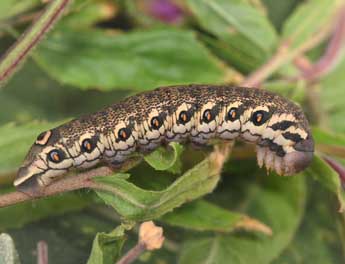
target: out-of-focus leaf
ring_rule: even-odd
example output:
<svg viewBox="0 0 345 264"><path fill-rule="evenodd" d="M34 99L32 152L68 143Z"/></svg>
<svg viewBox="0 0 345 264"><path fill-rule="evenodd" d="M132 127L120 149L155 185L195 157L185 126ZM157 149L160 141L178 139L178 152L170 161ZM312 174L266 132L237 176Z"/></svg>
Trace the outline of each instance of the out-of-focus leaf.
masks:
<svg viewBox="0 0 345 264"><path fill-rule="evenodd" d="M266 82L264 88L273 92L275 92L289 98L295 102L301 103L304 101L305 97L305 83L303 82L298 83L294 83L282 81L276 81L275 80Z"/></svg>
<svg viewBox="0 0 345 264"><path fill-rule="evenodd" d="M323 130L323 129L317 127L313 127L312 131L314 139L317 144L324 144L338 146L340 147L341 146L345 147L345 135L343 134L338 134Z"/></svg>
<svg viewBox="0 0 345 264"><path fill-rule="evenodd" d="M316 149L321 152L328 155L335 156L342 158L345 158L345 135L337 133L338 134L327 131L325 131L317 127L313 127L313 136L315 140L316 144Z"/></svg>
<svg viewBox="0 0 345 264"><path fill-rule="evenodd" d="M112 104L120 100L130 92L128 91L118 90L114 91L104 92L93 90L84 91L79 89L74 89L68 86L63 86L53 80L30 59L23 67L0 91L0 113L7 113L3 115L0 114L0 124L5 124L9 122L29 122L33 120L48 120L55 121L87 114L100 109L107 105Z"/></svg>
<svg viewBox="0 0 345 264"><path fill-rule="evenodd" d="M258 231L266 234L270 234L270 230L267 226L255 219L252 219L247 216L227 210L209 202L202 200L197 200L197 201L187 204L180 208L175 209L173 212L163 215L160 220L171 225L193 230L204 231L230 232L238 228L247 230L248 231Z"/></svg>
<svg viewBox="0 0 345 264"><path fill-rule="evenodd" d="M310 263L312 259L312 264L339 263L345 262L344 255L342 254L344 247L344 230L341 223L342 221L342 214L339 214L336 210L337 205L333 196L329 196L329 192L317 182L311 179L307 182L310 187L308 193L309 193L308 202L306 208L306 212L301 225L297 232L295 237L291 242L288 248L284 251L282 255L273 262L274 264L289 263Z"/></svg>
<svg viewBox="0 0 345 264"><path fill-rule="evenodd" d="M32 253L36 250L38 241L43 240L48 244L49 258L49 264L80 264L86 264L90 254L93 240L98 232L108 232L112 230L118 225L117 221L111 220L104 217L101 213L93 211L89 208L86 209L59 215L52 215L52 217L46 217L34 223L29 223L18 229L10 229L7 231L12 237L16 243L16 247L24 264L37 264L37 255ZM99 209L99 205L94 207Z"/></svg>
<svg viewBox="0 0 345 264"><path fill-rule="evenodd" d="M64 27L66 26L76 28L82 28L89 27L96 23L100 22L103 20L109 19L115 15L117 8L114 3L100 1L80 0L75 0L70 7L68 15L64 17L58 25L58 27Z"/></svg>
<svg viewBox="0 0 345 264"><path fill-rule="evenodd" d="M164 171L169 171L177 174L181 172L181 168L182 164L180 158L180 156L183 150L183 146L182 145L175 142L171 142L166 148L162 147L161 147L148 155L144 156L145 161L151 166L157 170Z"/></svg>
<svg viewBox="0 0 345 264"><path fill-rule="evenodd" d="M91 200L89 196L73 193L69 193L62 196L56 196L38 200L31 202L27 202L14 205L10 206L11 207L0 208L0 230L3 230L11 228L19 228L29 223L42 219L46 217L60 215L69 212L79 210L85 207L90 204Z"/></svg>
<svg viewBox="0 0 345 264"><path fill-rule="evenodd" d="M301 3L287 20L284 24L283 29L283 38L289 41L291 48L296 48L302 44L313 35L329 24L331 20L336 14L337 9L342 2L344 1L340 0L314 0Z"/></svg>
<svg viewBox="0 0 345 264"><path fill-rule="evenodd" d="M19 0L21 1L13 0L1 0L0 3L0 21L2 20L18 14L35 6L41 3L41 1L39 0Z"/></svg>
<svg viewBox="0 0 345 264"><path fill-rule="evenodd" d="M290 178L285 178L274 176L265 176L265 184L261 187L249 188L244 195L249 198L246 203L246 214L253 216L271 227L273 231L272 237L261 236L252 234L235 234L206 236L190 240L183 245L181 255L178 263L182 264L205 263L215 263L219 264L232 263L250 264L253 263L260 264L269 263L278 256L289 243L294 235L303 214L306 192L303 175Z"/></svg>
<svg viewBox="0 0 345 264"><path fill-rule="evenodd" d="M111 35L99 30L74 31L64 28L64 30L57 31L41 45L36 54L36 58L40 65L54 78L64 83L73 85L84 89L94 87L104 90L109 90L117 88L132 87L139 90L151 89L155 86L197 82L202 83L220 83L224 77L223 70L217 62L196 39L194 34L188 31L181 31L169 29ZM203 67L196 67L196 65L203 65Z"/></svg>
<svg viewBox="0 0 345 264"><path fill-rule="evenodd" d="M91 254L88 260L87 264L112 264L116 262L120 255L124 243L126 239L125 234L125 228L122 224L109 233L102 232L97 234L93 242Z"/></svg>
<svg viewBox="0 0 345 264"><path fill-rule="evenodd" d="M7 264L20 264L20 262L18 254L15 247L14 242L10 236L8 234L4 233L2 234L0 234L0 263Z"/></svg>
<svg viewBox="0 0 345 264"><path fill-rule="evenodd" d="M187 204L169 213L162 216L160 220L174 226L177 226L189 229L196 230L205 231L209 231L230 232L235 228L237 223L242 220L243 216L242 214L232 212L217 206L209 202L200 200Z"/></svg>
<svg viewBox="0 0 345 264"><path fill-rule="evenodd" d="M99 196L108 204L112 206L119 214L127 219L144 221L156 218L170 211L186 202L197 198L212 191L219 180L220 169L215 156L213 155L207 158L185 173L167 188L161 191L150 191L142 189L127 181L114 176L100 177L95 179L98 183L102 184L108 191L96 191Z"/></svg>
<svg viewBox="0 0 345 264"><path fill-rule="evenodd" d="M286 0L282 1L270 0L262 0L263 3L267 9L268 15L268 16L277 29L280 30L284 22L289 15L293 10L300 2L299 0Z"/></svg>
<svg viewBox="0 0 345 264"><path fill-rule="evenodd" d="M345 133L345 121L344 123L345 109L344 105L345 91L344 86L345 78L344 74L345 70L345 59L341 59L343 60L337 66L334 71L329 74L322 80L321 95L321 103L324 109L328 113L327 117L329 120L331 126L335 131Z"/></svg>
<svg viewBox="0 0 345 264"><path fill-rule="evenodd" d="M55 126L59 123L38 123L38 122L20 126L16 126L13 124L8 124L0 127L0 173L4 173L12 171L16 169L24 158L30 147L34 142L36 138L39 133Z"/></svg>
<svg viewBox="0 0 345 264"><path fill-rule="evenodd" d="M261 63L271 54L277 43L277 36L273 27L264 15L247 3L247 1L237 0L233 1L221 0L210 1L204 0L188 0L188 4L202 26L209 31L225 42L227 58L238 67L245 68L240 66L247 62L254 67Z"/></svg>
<svg viewBox="0 0 345 264"><path fill-rule="evenodd" d="M307 168L306 173L312 176L321 183L324 187L337 196L340 205L339 210L340 212L344 212L345 208L345 192L342 187L340 179L338 175L326 162L316 155L315 156L312 163L308 169Z"/></svg>

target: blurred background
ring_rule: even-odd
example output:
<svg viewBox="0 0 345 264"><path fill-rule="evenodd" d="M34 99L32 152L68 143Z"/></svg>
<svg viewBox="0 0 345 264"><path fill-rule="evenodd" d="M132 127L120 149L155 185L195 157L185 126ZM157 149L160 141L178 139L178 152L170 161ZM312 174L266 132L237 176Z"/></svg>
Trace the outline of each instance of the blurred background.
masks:
<svg viewBox="0 0 345 264"><path fill-rule="evenodd" d="M74 118L97 110L136 93L166 85L197 83L245 85L256 86L280 93L301 105L312 123L318 157L312 168L299 177L290 179L280 178L257 168L253 146L237 143L230 160L225 165L222 179L213 193L198 201L186 204L181 208L157 220L165 229L167 241L163 249L143 256L135 263L282 263L345 263L345 213L337 211L345 206L345 196L342 184L345 180L345 73L344 45L345 35L345 4L343 0L282 1L262 0L75 0L65 10L63 16L23 62L16 69L14 75L3 82L0 88L0 187L2 192L13 190L11 186L16 171L30 146L40 132ZM121 223L121 217L89 191L78 191L54 197L0 209L0 230L10 234L14 241L22 263L37 263L37 242L43 240L49 246L49 263L87 263L96 232L109 232ZM0 0L0 54L4 62L6 52L52 1L30 0ZM144 162L130 171L131 177L129 181L146 190L161 190L168 187L179 176L168 171L156 171ZM257 230L246 231L234 226L228 229L225 220L233 212L257 219L274 231L272 237ZM181 158L183 171L190 168L207 155L207 151L194 151L187 147ZM136 244L137 232L132 230L128 232L123 253ZM204 225L198 226L199 219Z"/></svg>

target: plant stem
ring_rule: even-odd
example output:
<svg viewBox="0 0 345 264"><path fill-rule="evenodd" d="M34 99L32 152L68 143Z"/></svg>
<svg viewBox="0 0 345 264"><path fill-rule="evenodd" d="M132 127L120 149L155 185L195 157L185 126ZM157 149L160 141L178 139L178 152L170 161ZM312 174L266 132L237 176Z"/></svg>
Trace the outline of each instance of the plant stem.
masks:
<svg viewBox="0 0 345 264"><path fill-rule="evenodd" d="M43 188L39 195L36 197L27 195L27 194L18 191L5 194L0 196L0 208L12 205L18 203L35 199L45 197L51 196L56 194L89 187L92 185L92 181L90 181L93 177L105 175L109 175L115 172L108 167L100 167L95 169L67 177L53 183Z"/></svg>
<svg viewBox="0 0 345 264"><path fill-rule="evenodd" d="M303 79L310 82L320 78L330 72L335 64L339 61L340 56L339 56L343 48L345 40L345 4L340 10L338 16L336 17L333 32L331 38L323 55L315 64L310 64L309 67L299 67L302 73L299 79ZM297 60L297 66L301 66L298 63L301 59ZM308 59L304 57L304 61Z"/></svg>
<svg viewBox="0 0 345 264"><path fill-rule="evenodd" d="M143 244L138 242L135 246L124 255L116 264L129 264L131 263L139 257L145 250L146 249L144 245Z"/></svg>
<svg viewBox="0 0 345 264"><path fill-rule="evenodd" d="M290 42L288 39L281 42L281 44L278 48L276 53L263 65L258 69L251 74L243 81L241 85L249 87L255 87L259 86L262 82L272 75L277 69L293 60L307 51L317 46L328 37L331 31L331 26L325 26L325 27L303 43L303 44L296 48L290 51Z"/></svg>
<svg viewBox="0 0 345 264"><path fill-rule="evenodd" d="M49 4L44 12L33 23L9 49L3 56L0 60L0 87L4 85L4 84L13 74L24 61L33 49L40 41L43 37L52 27L58 20L61 16L68 5L72 0L54 0Z"/></svg>

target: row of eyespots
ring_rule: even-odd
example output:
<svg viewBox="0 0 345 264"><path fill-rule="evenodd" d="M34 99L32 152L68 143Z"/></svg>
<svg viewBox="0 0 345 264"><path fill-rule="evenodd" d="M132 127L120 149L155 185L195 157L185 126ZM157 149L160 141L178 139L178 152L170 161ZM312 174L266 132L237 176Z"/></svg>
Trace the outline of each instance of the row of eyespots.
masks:
<svg viewBox="0 0 345 264"><path fill-rule="evenodd" d="M254 125L259 126L263 124L268 120L270 116L268 112L262 110L258 110L252 114L251 119ZM159 130L164 123L163 118L159 115L152 117L149 123L152 130ZM210 109L207 109L202 112L201 121L206 123L210 123L212 121L216 118L216 113ZM188 111L183 110L179 113L177 121L178 123L183 125L189 122L192 118L192 114ZM131 130L127 126L118 130L117 140L126 141L131 135ZM232 122L240 118L239 109L233 106L227 113L226 119Z"/></svg>
<svg viewBox="0 0 345 264"><path fill-rule="evenodd" d="M52 149L48 154L48 160L54 163L58 163L65 159L66 157L66 155L64 151L60 149ZM84 139L81 144L81 152L84 153L92 153L93 151L96 147L97 144L94 139L93 141L91 138L86 138L88 139Z"/></svg>
<svg viewBox="0 0 345 264"><path fill-rule="evenodd" d="M269 117L269 113L262 110L258 110L252 114L250 120L254 125L259 126L263 124L267 121ZM48 153L48 158L52 163L58 163L62 161L66 156L62 150L58 149L54 149ZM95 149L97 144L94 140L87 138L82 141L81 146L81 153L91 153ZM132 131L129 127L124 127L118 130L116 142L125 141L132 135ZM216 118L216 114L210 109L206 109L202 114L202 122L209 123ZM232 122L240 118L239 109L233 106L227 113L227 120ZM151 118L150 123L152 129L157 130L162 126L164 122L160 115ZM192 116L190 112L186 111L181 111L178 117L178 121L182 124L186 124L191 120Z"/></svg>

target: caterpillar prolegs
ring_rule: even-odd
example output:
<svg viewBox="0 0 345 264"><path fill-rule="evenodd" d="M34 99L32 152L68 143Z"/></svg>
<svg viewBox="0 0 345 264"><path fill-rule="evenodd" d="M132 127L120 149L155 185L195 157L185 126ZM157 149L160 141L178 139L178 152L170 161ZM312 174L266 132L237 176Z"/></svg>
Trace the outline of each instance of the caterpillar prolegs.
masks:
<svg viewBox="0 0 345 264"><path fill-rule="evenodd" d="M174 141L181 142L188 141L198 145L205 145L213 138L232 140L239 138L257 144L257 158L259 166L265 165L268 169L272 169L281 175L292 175L306 168L310 163L313 155L314 145L308 122L300 108L292 102L276 94L263 90L249 88L211 85L193 85L187 85L163 87L133 96L93 114L84 116L42 133L37 138L26 157L23 166L19 169L14 184L21 191L32 193L37 189L47 185L58 176L73 168L89 168L100 162L104 162L113 166L119 166L128 159L133 152L137 151L146 153L155 149L163 143Z"/></svg>

